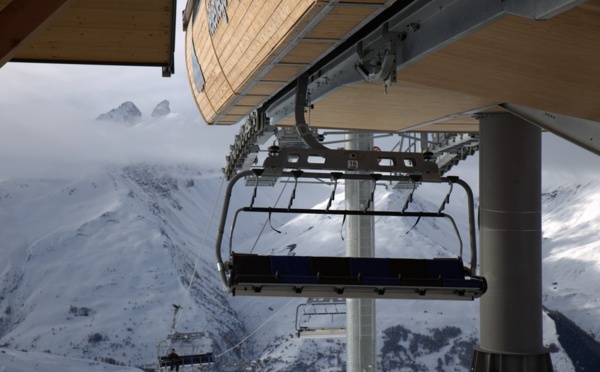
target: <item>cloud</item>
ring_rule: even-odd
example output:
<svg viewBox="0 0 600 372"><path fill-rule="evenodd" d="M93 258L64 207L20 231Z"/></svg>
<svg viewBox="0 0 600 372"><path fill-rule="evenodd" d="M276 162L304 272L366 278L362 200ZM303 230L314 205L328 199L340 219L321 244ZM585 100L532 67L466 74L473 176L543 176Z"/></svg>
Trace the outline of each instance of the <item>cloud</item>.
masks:
<svg viewBox="0 0 600 372"><path fill-rule="evenodd" d="M567 141L550 133L543 133L542 154L542 170L544 183L550 184L563 182L569 180L587 180L600 178L600 156Z"/></svg>
<svg viewBox="0 0 600 372"><path fill-rule="evenodd" d="M163 78L159 67L137 67L11 63L0 68L0 180L13 175L80 171L111 162L122 163L141 160L174 161L187 161L204 164L217 168L224 166L229 147L238 131L239 126L208 126L203 122L193 97L186 73L183 33L180 26L181 19L177 16L175 62L175 74L168 78ZM567 142L549 133L543 133L543 181L599 176L600 157ZM118 106L125 101L133 101L143 113L144 125L128 128L93 121L98 115ZM477 189L478 182L478 154L459 164L450 173L459 175ZM149 118L153 108L164 99L169 99L172 111L181 115L164 122L152 122ZM178 0L178 8L183 10L186 0ZM380 146L389 151L395 143L396 137L391 145ZM505 154L508 160L511 154Z"/></svg>
<svg viewBox="0 0 600 372"><path fill-rule="evenodd" d="M10 115L10 121L2 121L0 141L0 179L35 176L58 177L87 172L108 165L121 165L139 162L170 163L190 163L199 164L204 167L220 169L225 163L225 157L237 128L211 127L180 114L172 114L162 119L151 119L148 112L144 113L145 121L135 126L129 127L115 123L90 120L88 116L98 116L74 111L57 112L54 106L43 110L26 110L17 115Z"/></svg>
<svg viewBox="0 0 600 372"><path fill-rule="evenodd" d="M122 164L139 161L190 162L217 169L225 165L225 158L239 126L209 126L205 124L195 103L187 77L183 50L184 44L181 27L177 27L176 56L176 73L169 78L163 78L159 67L143 67L9 63L0 68L0 180L20 176L56 176L84 172L108 164ZM133 101L142 112L143 125L128 128L108 123L93 122L97 116L119 106L126 101ZM164 99L170 100L170 110L180 115L162 121L152 120L150 115L155 106Z"/></svg>

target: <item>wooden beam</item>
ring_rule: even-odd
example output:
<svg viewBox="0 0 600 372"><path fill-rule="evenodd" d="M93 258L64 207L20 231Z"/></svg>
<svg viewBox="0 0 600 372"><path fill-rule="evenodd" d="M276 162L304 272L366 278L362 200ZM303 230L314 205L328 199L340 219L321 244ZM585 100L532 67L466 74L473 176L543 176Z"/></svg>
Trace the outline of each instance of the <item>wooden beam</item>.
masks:
<svg viewBox="0 0 600 372"><path fill-rule="evenodd" d="M7 6L0 11L0 68L6 63L12 59L19 49L24 46L40 31L44 29L50 22L70 5L74 0L46 0L42 1L30 0L12 0Z"/></svg>

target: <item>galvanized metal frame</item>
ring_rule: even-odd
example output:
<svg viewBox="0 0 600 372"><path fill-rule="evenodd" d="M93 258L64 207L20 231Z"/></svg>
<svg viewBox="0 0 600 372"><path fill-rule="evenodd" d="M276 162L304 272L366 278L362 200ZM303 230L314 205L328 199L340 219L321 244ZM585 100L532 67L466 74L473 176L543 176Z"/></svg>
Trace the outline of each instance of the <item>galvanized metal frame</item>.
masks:
<svg viewBox="0 0 600 372"><path fill-rule="evenodd" d="M215 252L218 270L225 289L229 291L227 276L226 272L227 268L222 253L222 245L234 186L239 180L252 175L257 176L261 170L247 170L239 173L234 176L229 183L225 192L220 222L217 233L217 237L215 245ZM471 189L467 183L457 177L443 177L436 180L427 180L434 183L446 182L461 185L467 194L469 227L471 226L469 234L469 242L471 255L470 270L471 275L475 274L477 266L477 256L475 230L474 229L475 223L473 193ZM274 208L260 209L256 207L243 208L247 212L258 212L267 213L271 212L284 213L311 213L316 214L323 213L348 215L353 214L391 215L400 216L408 216L410 212L401 212L403 213L384 211L336 211L330 210L326 211L312 210L293 210L291 208ZM279 177L290 178L309 178L316 179L327 178L324 173L316 172L282 172ZM394 181L415 182L415 177L397 175L378 175L374 178L384 181ZM374 180L373 174L340 174L335 175L340 179L361 179ZM411 212L418 214L410 215L417 217L420 215L426 217L447 217L440 211L433 216L427 213L419 212ZM317 295L307 297L320 297Z"/></svg>
<svg viewBox="0 0 600 372"><path fill-rule="evenodd" d="M319 327L301 326L300 323L302 316L316 316L325 315L329 316L338 315L345 315L347 311L337 311L337 305L346 305L345 299L326 298L314 299L309 298L306 303L299 304L296 309L296 313L295 328L298 338L337 338L346 336L346 326L323 326ZM312 313L305 313L300 314L300 309L308 306L319 307L334 306L337 312L320 311L322 312L316 311Z"/></svg>
<svg viewBox="0 0 600 372"><path fill-rule="evenodd" d="M390 12L384 13L374 21L379 22L376 26L368 25L364 28L369 31L364 34L358 33L361 38L353 43L347 43L334 50L320 62L307 71L307 96L310 103L315 103L343 86L365 81L364 75L358 72L356 68L364 63L362 51L366 49L386 52L389 48L389 33L399 34L395 51L396 70L398 71L453 42L466 36L508 14L514 14L533 19L546 19L581 3L579 0L509 0L502 1L492 0L418 0L410 2L403 2L396 13ZM276 125L294 112L298 82L291 82L265 104L265 111L272 124ZM382 80L382 91L385 86Z"/></svg>
<svg viewBox="0 0 600 372"><path fill-rule="evenodd" d="M530 108L512 104L505 103L505 104L498 105L518 117L553 133L569 141L600 156L600 122L592 121Z"/></svg>

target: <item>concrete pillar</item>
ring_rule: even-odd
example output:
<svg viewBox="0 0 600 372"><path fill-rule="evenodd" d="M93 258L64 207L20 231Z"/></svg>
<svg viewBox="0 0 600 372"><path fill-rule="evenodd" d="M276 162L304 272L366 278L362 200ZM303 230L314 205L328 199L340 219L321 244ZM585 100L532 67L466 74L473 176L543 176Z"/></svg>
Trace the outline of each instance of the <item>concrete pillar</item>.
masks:
<svg viewBox="0 0 600 372"><path fill-rule="evenodd" d="M366 372L376 371L375 299L347 299L347 372ZM348 216L346 222L346 255L352 257L374 257L374 216ZM371 196L372 182L361 180L347 180L345 186L346 209L365 209ZM346 149L353 150L370 150L373 146L373 140L369 135L361 134L346 134ZM369 208L373 210L373 202Z"/></svg>
<svg viewBox="0 0 600 372"><path fill-rule="evenodd" d="M541 129L511 114L493 114L482 117L480 123L480 251L481 275L487 279L488 289L480 300L480 344L475 350L471 371L518 372L532 371L541 372L553 370L548 350L543 347L542 317L541 258Z"/></svg>

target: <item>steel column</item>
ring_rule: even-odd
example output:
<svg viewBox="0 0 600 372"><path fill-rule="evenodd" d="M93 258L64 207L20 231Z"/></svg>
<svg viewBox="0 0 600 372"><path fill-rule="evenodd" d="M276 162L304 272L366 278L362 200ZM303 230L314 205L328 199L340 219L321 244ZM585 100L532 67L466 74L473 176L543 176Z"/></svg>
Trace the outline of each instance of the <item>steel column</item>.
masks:
<svg viewBox="0 0 600 372"><path fill-rule="evenodd" d="M376 371L375 299L347 299L347 372ZM348 216L346 231L346 255L353 257L374 257L374 216ZM362 180L347 180L345 188L346 208L351 210L356 209L365 209L369 204L373 182ZM347 143L346 150L370 150L373 145L373 138L368 134L355 133L346 135ZM373 209L373 201L371 201L369 209Z"/></svg>
<svg viewBox="0 0 600 372"><path fill-rule="evenodd" d="M481 273L488 281L488 291L480 300L481 311L480 318L481 331L480 344L475 350L471 371L523 372L528 371L543 372L553 370L548 350L544 348L542 326L541 251L541 132L539 128L511 114L493 114L480 118L480 221Z"/></svg>

